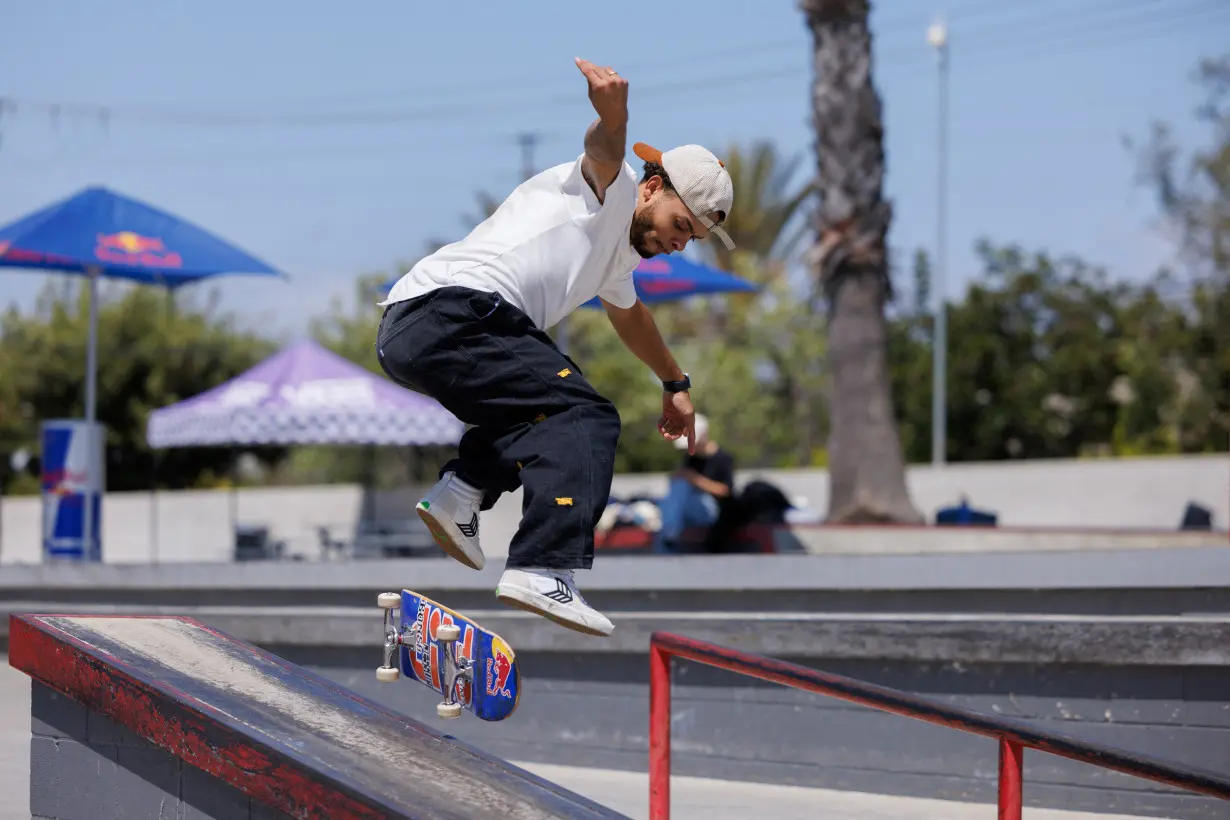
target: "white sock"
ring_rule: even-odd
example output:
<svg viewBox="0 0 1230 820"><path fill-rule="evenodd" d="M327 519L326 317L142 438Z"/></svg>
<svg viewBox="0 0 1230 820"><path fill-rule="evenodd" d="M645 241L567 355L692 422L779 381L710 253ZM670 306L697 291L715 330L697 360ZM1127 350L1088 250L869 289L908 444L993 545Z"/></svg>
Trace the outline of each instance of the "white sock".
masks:
<svg viewBox="0 0 1230 820"><path fill-rule="evenodd" d="M482 490L472 486L466 482L454 472L450 486L464 501L476 505L480 504L484 494Z"/></svg>

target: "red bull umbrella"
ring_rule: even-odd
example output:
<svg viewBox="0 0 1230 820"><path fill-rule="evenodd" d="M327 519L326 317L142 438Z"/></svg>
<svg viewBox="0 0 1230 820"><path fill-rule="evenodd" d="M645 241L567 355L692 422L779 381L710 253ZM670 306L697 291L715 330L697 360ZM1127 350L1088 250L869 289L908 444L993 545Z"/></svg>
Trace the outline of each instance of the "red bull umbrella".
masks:
<svg viewBox="0 0 1230 820"><path fill-rule="evenodd" d="M698 295L734 292L755 292L758 288L753 284L724 271L701 264L680 256L658 255L639 263L633 274L633 282L640 300L647 304L678 300ZM601 301L596 297L581 305L587 308L601 308Z"/></svg>
<svg viewBox="0 0 1230 820"><path fill-rule="evenodd" d="M756 292L757 286L723 271L690 260L681 256L658 255L641 261L633 273L634 287L641 301L650 304L681 300L692 296L734 292ZM557 334L560 348L566 351L568 347L568 328L566 318L560 325ZM580 306L591 309L603 309L601 301L597 296Z"/></svg>
<svg viewBox="0 0 1230 820"><path fill-rule="evenodd" d="M85 414L91 430L96 417L97 318L97 284L100 277L116 278L173 288L209 277L227 274L284 276L271 266L198 227L164 211L101 187L91 187L0 228L0 268L41 270L83 275L89 278L90 296Z"/></svg>

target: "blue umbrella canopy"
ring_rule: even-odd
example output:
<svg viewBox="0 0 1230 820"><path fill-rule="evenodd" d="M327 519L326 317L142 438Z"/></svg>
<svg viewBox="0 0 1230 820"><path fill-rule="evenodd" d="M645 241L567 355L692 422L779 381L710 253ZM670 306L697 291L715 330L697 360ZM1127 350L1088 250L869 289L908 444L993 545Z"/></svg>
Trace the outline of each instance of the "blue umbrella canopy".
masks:
<svg viewBox="0 0 1230 820"><path fill-rule="evenodd" d="M281 276L272 266L200 228L173 215L102 187L91 187L0 228L0 267L39 269L125 279L147 284L177 285L205 277L230 273Z"/></svg>

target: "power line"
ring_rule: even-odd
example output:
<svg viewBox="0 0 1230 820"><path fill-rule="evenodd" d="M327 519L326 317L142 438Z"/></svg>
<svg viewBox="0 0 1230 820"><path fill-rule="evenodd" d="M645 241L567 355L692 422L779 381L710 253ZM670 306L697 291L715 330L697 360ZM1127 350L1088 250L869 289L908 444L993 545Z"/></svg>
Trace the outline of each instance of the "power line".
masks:
<svg viewBox="0 0 1230 820"><path fill-rule="evenodd" d="M292 114L271 112L229 113L201 111L201 104L188 111L178 106L142 105L118 105L15 99L0 100L0 105L17 112L31 110L58 118L68 115L97 119L105 125L116 119L149 125L209 127L364 125L390 124L472 113L479 106L485 114L495 110L517 110L530 106L549 106L577 103L576 91L548 93L526 99L508 99L509 86L494 89L485 81L481 89L499 96L496 100L466 99L409 106L397 105L377 109L318 111ZM1174 0L1160 13L1152 0L1118 0L1024 21L1035 25L998 26L961 33L961 18L954 16L950 26L965 43L995 45L1037 41L1035 35L1060 29L1059 33L1086 36L1100 32L1103 23L1165 23L1205 14L1226 12L1227 6L1218 0L1192 0L1183 8ZM708 78L702 87L742 85L797 75L798 67L746 70ZM638 97L698 89L695 79L635 85L634 94ZM740 51L756 54L766 44L776 55L784 45L799 45L795 39L751 46ZM433 86L436 91L460 90L470 84L454 84L450 86ZM911 47L908 56L922 57L925 53L921 46ZM1122 12L1147 10L1147 15L1124 18ZM431 85L413 91L419 97L432 92ZM1075 23L1080 23L1092 31L1072 32Z"/></svg>
<svg viewBox="0 0 1230 820"><path fill-rule="evenodd" d="M385 154L403 155L405 151L401 145L350 145L319 146L309 151L281 147L264 151L206 153L166 157L143 155L139 157L94 157L112 167L127 165L164 167L169 164L181 163L194 165L214 161L224 162L248 159L260 161L285 159L295 155L316 156L348 153L369 156ZM1057 42L1080 45L1083 53L1104 46L1125 44L1125 35L1133 34L1132 42L1146 41L1179 29L1194 18L1223 17L1230 12L1230 7L1214 3L1197 3L1189 6L1188 15L1173 15L1160 19L1133 19L1100 28L1093 35L1076 33ZM1056 38L1046 41L1022 37L998 47L962 38L966 44L959 49L959 64L1001 68L1032 59L1062 56L1056 49ZM704 85L675 105L676 110L695 111L716 105L730 107L729 85ZM775 69L741 76L746 83L764 85L771 81L796 80L807 75L800 69L784 70ZM47 167L47 158L13 158L21 170L36 170ZM760 92L757 101L771 100L783 97L782 93ZM929 75L912 72L909 76L915 80L929 79ZM543 135L535 131L534 143L540 145ZM791 87L790 96L799 95L798 87ZM50 158L54 162L65 157Z"/></svg>
<svg viewBox="0 0 1230 820"><path fill-rule="evenodd" d="M166 156L143 154L138 157L97 157L113 167L188 164L194 165L214 161L264 161L286 159L296 156L312 157L351 153L365 156L404 155L405 149L401 144L377 145L351 143L317 146L302 151L303 145L241 152L206 152ZM1029 48L1043 43L1022 41L1024 51L1019 49L966 46L960 50L960 62L966 65L974 63L990 68L1004 68L1040 57L1064 56L1052 49ZM1097 37L1082 37L1083 53L1104 46L1125 44L1124 36L1130 29L1139 35L1129 42L1144 42L1166 34L1185 19L1150 21L1148 26L1121 27L1099 31ZM695 111L718 105L729 107L731 98L724 87L705 87L676 105L676 110ZM798 80L801 72L792 70L788 72L773 71L746 78L750 80ZM46 167L44 158L23 157L16 160L22 171ZM783 93L760 92L756 97L759 102L783 98ZM909 78L914 81L929 80L929 75L910 73ZM790 87L789 96L797 96L798 88ZM1230 9L1215 9L1220 13L1230 13Z"/></svg>
<svg viewBox="0 0 1230 820"><path fill-rule="evenodd" d="M1176 13L1156 19L1135 18L1123 21L1122 25L1101 27L1089 33L1072 32L1045 40L1035 40L1027 37L1007 39L1000 42L976 42L953 51L963 59L984 57L993 58L994 64L1012 64L1012 58L1034 59L1039 58L1073 56L1104 45L1117 45L1129 42L1125 37L1140 34L1136 41L1148 41L1156 38L1148 35L1164 35L1187 30L1189 23L1208 20L1209 24L1230 17L1230 5L1214 0L1191 8L1188 14ZM1079 46L1080 51L1070 50L1067 46ZM1000 57L1010 58L1005 62Z"/></svg>
<svg viewBox="0 0 1230 820"><path fill-rule="evenodd" d="M1136 28L1135 24L1151 25L1199 18L1210 14L1214 16L1227 12L1227 5L1221 0L1191 0L1184 6L1173 2L1169 3L1165 13L1156 13L1156 3L1149 1L1150 14L1135 14L1140 8L1135 8L1118 0L1111 0L1085 10L1098 12L1092 16L1076 13L1060 18L1046 18L1038 20L1039 25L1018 29L1014 27L1001 33L997 39L996 32L990 32L974 41L976 45L986 47L1015 44L1039 34L1055 33L1060 35L1059 42L1063 42L1098 36L1111 24L1123 23L1114 30L1130 30ZM1083 32L1074 28L1074 23L1087 24L1088 30Z"/></svg>
<svg viewBox="0 0 1230 820"><path fill-rule="evenodd" d="M450 95L466 91L491 91L490 79L394 87L378 90L340 92L335 94L288 98L244 100L201 100L188 104L182 102L114 103L104 104L76 101L23 100L25 104L57 108L61 111L107 109L117 114L199 114L203 108L229 106L241 108L278 106L316 106L333 103L358 103L364 101L388 102L391 98L412 97L416 99L432 94ZM782 49L799 45L799 38L807 33L801 23L796 37L774 39L736 45L724 45L718 49L725 63L738 58L781 54ZM624 76L631 76L637 69L693 67L698 61L712 59L714 48L688 55L673 54L668 58L633 61L620 67ZM895 18L874 25L874 34L879 37L886 33L908 33L912 38L928 23L924 15ZM988 6L980 0L957 5L949 10L956 20L966 21L1003 13L1004 9ZM541 75L501 76L502 82L508 85L542 82ZM1153 6L1157 0L1114 0L1113 7ZM1036 0L1028 7L1036 11L1043 3ZM1069 9L1068 0L1056 0Z"/></svg>

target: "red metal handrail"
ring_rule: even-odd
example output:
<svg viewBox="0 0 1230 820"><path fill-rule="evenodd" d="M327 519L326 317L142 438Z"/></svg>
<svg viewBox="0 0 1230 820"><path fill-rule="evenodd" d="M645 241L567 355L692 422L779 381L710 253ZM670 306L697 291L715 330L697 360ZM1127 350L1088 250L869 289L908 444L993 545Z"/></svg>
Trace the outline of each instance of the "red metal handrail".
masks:
<svg viewBox="0 0 1230 820"><path fill-rule="evenodd" d="M1230 801L1230 776L1189 768L1108 746L1087 742L1065 734L1044 731L1028 723L970 710L885 687L672 634L655 631L650 638L650 735L649 744L650 820L670 820L670 657L679 657L756 678L857 703L872 708L996 739L999 745L999 820L1021 820L1023 751L1026 747Z"/></svg>

